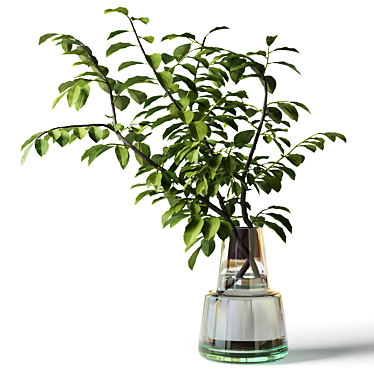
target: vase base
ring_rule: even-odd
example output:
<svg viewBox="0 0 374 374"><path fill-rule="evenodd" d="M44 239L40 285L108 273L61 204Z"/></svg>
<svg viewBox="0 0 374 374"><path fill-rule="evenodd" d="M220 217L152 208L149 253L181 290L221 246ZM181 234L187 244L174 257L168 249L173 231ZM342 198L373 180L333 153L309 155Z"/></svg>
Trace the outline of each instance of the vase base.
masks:
<svg viewBox="0 0 374 374"><path fill-rule="evenodd" d="M199 353L205 358L212 360L231 363L260 363L271 362L279 360L285 357L288 353L288 348L287 344L284 344L275 348L265 349L259 350L241 351L237 351L213 348L200 342L199 343Z"/></svg>

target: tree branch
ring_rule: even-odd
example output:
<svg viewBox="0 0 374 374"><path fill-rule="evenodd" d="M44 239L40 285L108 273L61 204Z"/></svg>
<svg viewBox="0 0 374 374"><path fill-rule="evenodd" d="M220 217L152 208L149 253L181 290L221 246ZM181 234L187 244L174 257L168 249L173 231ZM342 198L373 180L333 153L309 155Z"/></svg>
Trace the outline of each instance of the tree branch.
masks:
<svg viewBox="0 0 374 374"><path fill-rule="evenodd" d="M80 41L78 39L74 39L82 46L85 51L89 59L93 63L95 67L98 71L104 80L108 88L110 97L112 113L113 115L113 120L114 124L117 124L116 112L115 110L113 97L112 93L112 89L109 82L107 78L100 68L99 66L94 60L88 51L86 46Z"/></svg>
<svg viewBox="0 0 374 374"><path fill-rule="evenodd" d="M130 17L127 16L131 24L132 28L134 32L139 45L144 56L147 62L148 62L146 56L147 58L147 54L146 54L142 44L135 28L133 22ZM174 105L176 107L178 111L179 111L183 110L181 108L172 96L169 91L168 91L164 89L167 94ZM156 70L150 65L156 77L156 79L158 79Z"/></svg>
<svg viewBox="0 0 374 374"><path fill-rule="evenodd" d="M265 114L267 106L267 95L268 97L267 84L266 79L264 73L260 72L264 87L264 98L261 118L258 126L250 152L245 165L245 169L241 176L244 183L247 175L250 164L252 160L259 138L265 117ZM253 228L253 224L249 219L246 204L246 188L244 184L242 184L241 193L241 204L243 220L249 228ZM253 62L255 62L251 57L245 56L248 59Z"/></svg>

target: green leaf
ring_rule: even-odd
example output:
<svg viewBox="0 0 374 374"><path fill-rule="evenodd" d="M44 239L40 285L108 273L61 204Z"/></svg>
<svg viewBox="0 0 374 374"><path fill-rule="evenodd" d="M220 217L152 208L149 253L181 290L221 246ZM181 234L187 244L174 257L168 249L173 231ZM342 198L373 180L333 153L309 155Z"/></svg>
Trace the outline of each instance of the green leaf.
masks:
<svg viewBox="0 0 374 374"><path fill-rule="evenodd" d="M160 54L156 53L154 53L154 54L146 56L146 59L150 66L155 70L157 70L161 63L162 58Z"/></svg>
<svg viewBox="0 0 374 374"><path fill-rule="evenodd" d="M209 159L209 169L211 174L211 178L213 181L214 177L215 179L216 173L221 163L222 159L222 154L217 154L219 155L215 155L210 158Z"/></svg>
<svg viewBox="0 0 374 374"><path fill-rule="evenodd" d="M220 224L220 226L217 233L220 239L223 240L224 240L230 236L232 228L229 222L222 220Z"/></svg>
<svg viewBox="0 0 374 374"><path fill-rule="evenodd" d="M197 89L195 83L190 79L182 75L176 74L175 75L175 76L185 83L191 91L197 93Z"/></svg>
<svg viewBox="0 0 374 374"><path fill-rule="evenodd" d="M161 222L164 228L165 226L165 224L168 219L169 219L170 215L174 212L174 208L172 207L162 215Z"/></svg>
<svg viewBox="0 0 374 374"><path fill-rule="evenodd" d="M262 179L264 179L264 181L270 185L272 189L273 189L277 192L279 192L281 188L281 184L279 179L275 177L270 177L266 176Z"/></svg>
<svg viewBox="0 0 374 374"><path fill-rule="evenodd" d="M181 34L170 34L165 36L160 40L162 41L167 40L171 40L180 37L184 37L195 40L195 36L189 33L185 33Z"/></svg>
<svg viewBox="0 0 374 374"><path fill-rule="evenodd" d="M328 133L323 133L323 135L324 135L332 141L334 142L336 138L337 137L344 141L344 142L348 142L347 141L346 137L342 134L334 132L326 132Z"/></svg>
<svg viewBox="0 0 374 374"><path fill-rule="evenodd" d="M153 96L147 99L144 104L143 108L145 108L151 104L155 101L164 96L160 95L155 95L157 96Z"/></svg>
<svg viewBox="0 0 374 374"><path fill-rule="evenodd" d="M271 187L267 182L263 181L256 181L256 185L262 189L265 193L269 194L271 191Z"/></svg>
<svg viewBox="0 0 374 374"><path fill-rule="evenodd" d="M283 61L278 61L280 62L272 62L275 64L279 64L284 65L289 67L295 71L299 74L300 74L300 73L294 65Z"/></svg>
<svg viewBox="0 0 374 374"><path fill-rule="evenodd" d="M116 30L118 31L114 31L110 33L107 39L108 40L116 36L117 35L124 33L129 32L128 30Z"/></svg>
<svg viewBox="0 0 374 374"><path fill-rule="evenodd" d="M202 236L200 236L196 238L190 245L185 248L185 252L186 252L192 247L199 241L202 239Z"/></svg>
<svg viewBox="0 0 374 374"><path fill-rule="evenodd" d="M163 88L167 91L169 90L173 83L173 77L171 73L166 71L161 71L163 72L157 73L156 72L157 78Z"/></svg>
<svg viewBox="0 0 374 374"><path fill-rule="evenodd" d="M164 54L161 54L163 63L166 65L170 62L174 60L175 59L174 56L172 56L166 53L162 53Z"/></svg>
<svg viewBox="0 0 374 374"><path fill-rule="evenodd" d="M118 7L114 9L107 9L104 11L104 15L105 14L112 12L116 12L121 13L127 16L128 14L128 10L126 8L122 7Z"/></svg>
<svg viewBox="0 0 374 374"><path fill-rule="evenodd" d="M314 152L318 149L317 148L315 145L307 144L302 144L301 146L306 148L311 151Z"/></svg>
<svg viewBox="0 0 374 374"><path fill-rule="evenodd" d="M104 145L96 145L94 146L93 146L87 150L86 150L81 159L81 161L82 161L88 157L88 165L89 165L100 155L109 149L113 147L112 146Z"/></svg>
<svg viewBox="0 0 374 374"><path fill-rule="evenodd" d="M70 140L70 136L68 132L66 130L60 129L61 135L56 141L61 147L63 147L68 144Z"/></svg>
<svg viewBox="0 0 374 374"><path fill-rule="evenodd" d="M157 176L157 172L155 172L151 173L148 177L147 176L146 183L148 189L151 185L156 185L155 181Z"/></svg>
<svg viewBox="0 0 374 374"><path fill-rule="evenodd" d="M295 172L291 169L287 167L283 166L278 166L278 168L284 172L293 180L295 180L296 176Z"/></svg>
<svg viewBox="0 0 374 374"><path fill-rule="evenodd" d="M267 91L272 94L275 91L276 87L276 80L271 76L265 76L265 77L267 84ZM260 80L263 85L263 81L261 78Z"/></svg>
<svg viewBox="0 0 374 374"><path fill-rule="evenodd" d="M288 116L293 120L296 121L298 121L298 112L296 108L292 105L288 103L277 103L278 107Z"/></svg>
<svg viewBox="0 0 374 374"><path fill-rule="evenodd" d="M132 20L135 21L133 20L138 20L144 23L144 24L148 24L150 20L149 19L148 17L143 17L137 18L131 17Z"/></svg>
<svg viewBox="0 0 374 374"><path fill-rule="evenodd" d="M145 36L147 37L143 37L141 38L147 41L147 42L151 44L153 43L155 38L152 36Z"/></svg>
<svg viewBox="0 0 374 374"><path fill-rule="evenodd" d="M298 154L292 154L286 157L288 161L290 161L294 166L298 167L305 159L306 158L302 155Z"/></svg>
<svg viewBox="0 0 374 374"><path fill-rule="evenodd" d="M127 96L121 95L123 96L118 96L114 102L115 107L122 111L127 108L130 102L130 100Z"/></svg>
<svg viewBox="0 0 374 374"><path fill-rule="evenodd" d="M74 128L73 133L77 138L81 140L85 137L87 133L86 129L81 127L76 127L78 128Z"/></svg>
<svg viewBox="0 0 374 374"><path fill-rule="evenodd" d="M208 192L208 196L213 197L217 195L222 178L220 178L209 185Z"/></svg>
<svg viewBox="0 0 374 374"><path fill-rule="evenodd" d="M94 76L100 78L102 78L102 75L98 72L92 72L88 71L90 72L85 72L75 77L76 78L84 76Z"/></svg>
<svg viewBox="0 0 374 374"><path fill-rule="evenodd" d="M21 148L21 151L31 143L42 134L45 132L40 132L36 134L35 134L28 139L28 140L24 142Z"/></svg>
<svg viewBox="0 0 374 374"><path fill-rule="evenodd" d="M115 153L122 169L125 169L129 161L129 153L127 148L120 146L116 146L115 149Z"/></svg>
<svg viewBox="0 0 374 374"><path fill-rule="evenodd" d="M198 248L191 256L188 261L188 265L191 270L193 270L194 266L195 266L196 260L201 248Z"/></svg>
<svg viewBox="0 0 374 374"><path fill-rule="evenodd" d="M179 61L190 51L191 45L192 44L183 44L185 45L181 45L174 50L173 55L176 59L178 61Z"/></svg>
<svg viewBox="0 0 374 374"><path fill-rule="evenodd" d="M136 102L141 105L142 104L146 101L147 97L147 96L144 92L136 90L130 89L127 90L132 99Z"/></svg>
<svg viewBox="0 0 374 374"><path fill-rule="evenodd" d="M203 239L202 241L201 248L204 254L208 257L214 252L215 248L215 241L212 239L208 239L210 240Z"/></svg>
<svg viewBox="0 0 374 374"><path fill-rule="evenodd" d="M81 91L81 87L78 85L73 85L69 90L67 94L67 99L69 107L72 107L77 101L79 97Z"/></svg>
<svg viewBox="0 0 374 374"><path fill-rule="evenodd" d="M78 98L75 103L75 107L78 112L85 104L87 100L90 93L90 87L91 86L87 85L84 87L80 89Z"/></svg>
<svg viewBox="0 0 374 374"><path fill-rule="evenodd" d="M194 76L197 74L197 70L196 67L188 63L180 65L185 68L187 70Z"/></svg>
<svg viewBox="0 0 374 374"><path fill-rule="evenodd" d="M213 32L220 30L226 29L230 29L228 27L224 26L220 27L216 27L210 31L209 31L207 35L208 35Z"/></svg>
<svg viewBox="0 0 374 374"><path fill-rule="evenodd" d="M96 126L91 126L88 132L89 133L89 137L96 143L101 140L103 136L103 132L102 132L101 128L100 128Z"/></svg>
<svg viewBox="0 0 374 374"><path fill-rule="evenodd" d="M199 194L197 195L201 194L202 190L203 191L205 187L205 185L203 181L199 183L196 187L196 194Z"/></svg>
<svg viewBox="0 0 374 374"><path fill-rule="evenodd" d="M62 93L72 86L76 84L78 82L74 81L69 81L62 83L58 88L59 92Z"/></svg>
<svg viewBox="0 0 374 374"><path fill-rule="evenodd" d="M197 121L189 124L189 129L192 135L196 140L201 141L204 139L208 131L208 128L204 121Z"/></svg>
<svg viewBox="0 0 374 374"><path fill-rule="evenodd" d="M193 58L200 63L206 68L208 69L209 67L209 62L204 58L198 56L194 56Z"/></svg>
<svg viewBox="0 0 374 374"><path fill-rule="evenodd" d="M231 176L233 175L236 169L236 165L235 158L232 156L227 156L227 157L223 159L223 166L228 175Z"/></svg>
<svg viewBox="0 0 374 374"><path fill-rule="evenodd" d="M289 220L282 215L274 213L264 213L269 216L270 216L281 223L282 223L282 225L286 227L289 232L292 233L292 226Z"/></svg>
<svg viewBox="0 0 374 374"><path fill-rule="evenodd" d="M157 106L155 107L154 107L148 110L146 115L145 118L146 118L159 111L167 108L167 106Z"/></svg>
<svg viewBox="0 0 374 374"><path fill-rule="evenodd" d="M155 194L155 191L153 190L149 190L145 191L141 193L136 197L135 201L135 205L146 196L149 195L151 196Z"/></svg>
<svg viewBox="0 0 374 374"><path fill-rule="evenodd" d="M39 38L39 45L43 43L47 40L51 38L51 37L59 34L54 33L48 33L46 34L45 34Z"/></svg>
<svg viewBox="0 0 374 374"><path fill-rule="evenodd" d="M265 221L264 224L274 231L286 244L286 236L283 229L278 225L276 223Z"/></svg>
<svg viewBox="0 0 374 374"><path fill-rule="evenodd" d="M140 143L140 150L143 154L149 158L151 154L150 148L149 145L148 145L144 143ZM148 162L143 159L137 154L135 152L135 157L138 162L141 166L148 166ZM139 150L139 146L138 144L136 146Z"/></svg>
<svg viewBox="0 0 374 374"><path fill-rule="evenodd" d="M120 71L128 67L139 64L143 64L142 62L130 61L126 62L124 62L119 66L118 71Z"/></svg>
<svg viewBox="0 0 374 374"><path fill-rule="evenodd" d="M311 114L310 110L306 107L307 106L303 104L298 102L291 101L290 103L295 104L295 105L300 107L302 108Z"/></svg>
<svg viewBox="0 0 374 374"><path fill-rule="evenodd" d="M268 209L277 209L289 212L290 213L291 213L289 209L285 207L281 206L269 206Z"/></svg>
<svg viewBox="0 0 374 374"><path fill-rule="evenodd" d="M277 38L277 34L276 36L267 36L266 41L267 45L270 46L271 46L276 39Z"/></svg>
<svg viewBox="0 0 374 374"><path fill-rule="evenodd" d="M35 148L37 152L41 157L45 154L46 154L49 148L49 146L48 141L47 141L43 139L37 139L35 142Z"/></svg>
<svg viewBox="0 0 374 374"><path fill-rule="evenodd" d="M182 108L182 110L185 110L188 106L189 104L190 106L190 99L189 99L185 97L178 100L178 105L179 103Z"/></svg>
<svg viewBox="0 0 374 374"><path fill-rule="evenodd" d="M61 131L58 129L54 129L56 130L50 130L49 129L48 134L52 139L57 140L61 135Z"/></svg>
<svg viewBox="0 0 374 374"><path fill-rule="evenodd" d="M110 46L106 52L106 57L108 57L119 50L127 48L134 45L130 43L124 43L120 42L115 44L114 44Z"/></svg>
<svg viewBox="0 0 374 374"><path fill-rule="evenodd" d="M200 233L204 224L204 220L201 218L193 218L190 223L186 226L184 234L184 241L187 246L189 246L196 238Z"/></svg>
<svg viewBox="0 0 374 374"><path fill-rule="evenodd" d="M189 125L192 121L194 117L194 112L187 110L189 111L179 111L178 114L179 118L187 125ZM204 136L203 139L205 136L204 134ZM205 126L205 123L204 124Z"/></svg>
<svg viewBox="0 0 374 374"><path fill-rule="evenodd" d="M52 109L54 109L54 108L64 95L68 93L68 91L67 91L63 93L59 96L53 101Z"/></svg>
<svg viewBox="0 0 374 374"><path fill-rule="evenodd" d="M235 135L234 140L235 145L239 146L242 145L246 145L250 143L255 134L255 131L253 130L247 130L240 132Z"/></svg>
<svg viewBox="0 0 374 374"><path fill-rule="evenodd" d="M23 165L26 160L28 154L33 144L30 144L26 149L23 154L22 158L21 159L21 165Z"/></svg>
<svg viewBox="0 0 374 374"><path fill-rule="evenodd" d="M281 47L283 48L278 48L273 50L272 52L282 50L286 51L290 51L294 52L299 53L295 48Z"/></svg>
<svg viewBox="0 0 374 374"><path fill-rule="evenodd" d="M166 122L172 120L176 118L172 115L166 115L166 116L159 118L153 123L152 128L153 129Z"/></svg>
<svg viewBox="0 0 374 374"><path fill-rule="evenodd" d="M289 147L291 147L291 144L289 140L285 138L282 137L278 137L279 139L280 140Z"/></svg>
<svg viewBox="0 0 374 374"><path fill-rule="evenodd" d="M167 221L165 225L170 225L170 228L174 227L177 224L182 220L188 217L186 216L188 215L184 215L180 216L174 216Z"/></svg>
<svg viewBox="0 0 374 374"><path fill-rule="evenodd" d="M202 229L202 233L204 234L205 239L208 239L206 240L213 238L217 233L220 227L220 224L221 222L219 217L212 217L208 218L205 218L204 221L204 225Z"/></svg>
<svg viewBox="0 0 374 374"><path fill-rule="evenodd" d="M272 107L267 107L266 112L266 113L275 123L280 124L282 119L282 113L278 108Z"/></svg>
<svg viewBox="0 0 374 374"><path fill-rule="evenodd" d="M254 109L250 108L248 108L245 112L248 117L250 118L254 116L254 115L258 113L258 111Z"/></svg>
<svg viewBox="0 0 374 374"><path fill-rule="evenodd" d="M149 76L136 76L128 79L126 81L122 87L121 86L121 91L123 91L129 87L135 84L142 83L147 83L156 84L153 82L153 78L147 77Z"/></svg>
<svg viewBox="0 0 374 374"><path fill-rule="evenodd" d="M267 55L265 51L262 51L260 50L256 52L250 52L246 53L247 56L256 55L260 55L266 57Z"/></svg>

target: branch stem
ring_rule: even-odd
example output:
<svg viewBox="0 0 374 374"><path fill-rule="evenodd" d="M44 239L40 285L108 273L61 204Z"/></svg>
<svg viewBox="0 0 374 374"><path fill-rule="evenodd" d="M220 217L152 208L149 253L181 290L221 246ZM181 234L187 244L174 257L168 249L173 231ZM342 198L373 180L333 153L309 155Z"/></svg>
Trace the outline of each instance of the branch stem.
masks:
<svg viewBox="0 0 374 374"><path fill-rule="evenodd" d="M256 178L263 174L272 167L276 164L278 163L284 158L291 154L296 148L309 139L317 135L321 134L322 133L317 133L307 138L301 142L299 143L295 146L288 152L280 157L278 160L273 163L268 167L255 176L255 178Z"/></svg>
<svg viewBox="0 0 374 374"><path fill-rule="evenodd" d="M134 26L133 22L130 17L127 16L130 22L135 35L138 43L145 58L147 61L147 55L144 49L136 30ZM169 97L172 102L178 111L180 111L182 110L178 104L169 91L164 89L166 93ZM151 69L153 70L154 74L156 77L157 80L158 78L157 73L155 69L150 65Z"/></svg>

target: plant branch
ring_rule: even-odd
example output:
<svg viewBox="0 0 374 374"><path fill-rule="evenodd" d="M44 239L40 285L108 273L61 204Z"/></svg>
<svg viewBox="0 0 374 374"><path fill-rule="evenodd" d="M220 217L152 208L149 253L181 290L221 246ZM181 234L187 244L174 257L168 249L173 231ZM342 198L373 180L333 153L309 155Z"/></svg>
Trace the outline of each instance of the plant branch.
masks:
<svg viewBox="0 0 374 374"><path fill-rule="evenodd" d="M130 17L127 16L131 24L132 28L134 32L139 45L144 56L147 62L147 54L146 54L142 44L135 28L133 22ZM183 110L181 108L176 101L172 96L168 90L164 89L167 94L174 105L177 109L179 111ZM157 73L155 69L150 65L150 66L154 73L156 77L157 80L158 78Z"/></svg>
<svg viewBox="0 0 374 374"><path fill-rule="evenodd" d="M317 135L321 134L322 133L317 133L311 136L310 136L301 142L299 143L288 152L280 157L278 160L273 163L268 167L255 176L255 178L256 178L263 174L272 167L276 164L279 163L282 159L286 157L293 152L296 148L309 139L312 138Z"/></svg>
<svg viewBox="0 0 374 374"><path fill-rule="evenodd" d="M217 196L221 209L227 216L226 221L230 224L234 238L236 239L239 245L239 249L244 253L247 258L246 264L248 265L247 267L243 266L236 275L237 278L242 277L249 268L249 263L251 263L252 269L255 276L258 277L260 276L260 273L254 258L253 254L244 244L241 240L239 236L236 228L230 216L224 203L224 198L218 190L216 197ZM205 139L202 142L208 150L210 156L213 156L213 153L209 145ZM232 287L236 281L233 281L232 285L228 288Z"/></svg>
<svg viewBox="0 0 374 374"><path fill-rule="evenodd" d="M107 85L110 97L112 113L113 115L113 120L114 124L117 124L116 113L114 105L113 95L112 93L112 89L109 82L107 78L100 68L99 66L94 60L88 51L86 46L80 41L78 39L74 39L82 46L85 51L90 61L92 61L92 62L104 80L106 85Z"/></svg>
<svg viewBox="0 0 374 374"><path fill-rule="evenodd" d="M267 105L267 95L268 97L267 84L266 79L264 73L260 72L264 87L264 98L261 118L258 126L250 152L245 165L245 169L242 174L244 182L247 175L249 166L253 158L254 153L258 142L262 127L264 122ZM253 224L249 219L246 204L246 188L244 184L242 184L241 193L241 203L243 220L249 228L253 228ZM247 56L245 57L254 63L255 61L251 58Z"/></svg>

